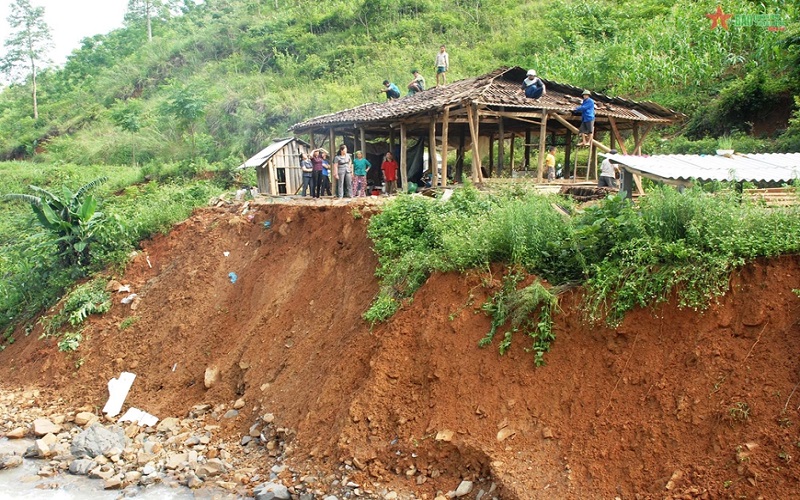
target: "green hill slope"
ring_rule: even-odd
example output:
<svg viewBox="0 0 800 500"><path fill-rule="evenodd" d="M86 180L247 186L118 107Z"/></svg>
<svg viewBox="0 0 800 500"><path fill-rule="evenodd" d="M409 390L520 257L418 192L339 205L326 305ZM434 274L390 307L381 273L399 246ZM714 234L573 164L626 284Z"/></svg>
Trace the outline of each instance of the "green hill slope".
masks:
<svg viewBox="0 0 800 500"><path fill-rule="evenodd" d="M602 0L551 2L428 0L359 0L307 1L207 0L201 4L185 3L182 14L155 20L153 41L148 41L142 21L132 17L124 29L86 39L62 69L46 71L40 78L40 119L31 118L28 85L20 83L0 92L0 159L37 157L44 161L117 164L175 160L238 161L260 148L268 139L287 135L286 127L305 118L380 99L376 93L384 77L403 85L411 78L409 70L417 66L432 83L434 56L440 44L446 44L451 58L450 80L477 75L502 66L533 67L548 79L638 99L651 99L689 114L690 119L681 131L693 139L726 133L779 132L786 128L794 97L800 93L800 29L796 4L775 0L754 3L740 0L721 6L732 15L727 28L711 28L716 2L663 1L615 2ZM757 147L779 149L800 147L800 125L795 125L778 141Z"/></svg>

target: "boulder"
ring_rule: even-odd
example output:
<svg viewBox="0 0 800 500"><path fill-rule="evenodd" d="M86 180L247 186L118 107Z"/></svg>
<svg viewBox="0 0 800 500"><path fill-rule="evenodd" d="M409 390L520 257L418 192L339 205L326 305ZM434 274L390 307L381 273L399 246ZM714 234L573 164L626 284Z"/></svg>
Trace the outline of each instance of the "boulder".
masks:
<svg viewBox="0 0 800 500"><path fill-rule="evenodd" d="M225 464L222 460L218 459L209 459L206 463L201 465L197 468L196 473L198 477L205 480L208 477L213 477L218 476L225 472L227 468Z"/></svg>
<svg viewBox="0 0 800 500"><path fill-rule="evenodd" d="M9 439L20 439L24 437L25 437L26 433L27 432L25 428L21 427L17 427L11 431L7 433L6 433L5 437Z"/></svg>
<svg viewBox="0 0 800 500"><path fill-rule="evenodd" d="M473 487L473 481L462 481L456 490L454 495L456 498L468 495L472 491Z"/></svg>
<svg viewBox="0 0 800 500"><path fill-rule="evenodd" d="M94 422L98 420L98 417L92 413L88 412L81 412L77 414L76 413L74 423L82 427L86 425Z"/></svg>
<svg viewBox="0 0 800 500"><path fill-rule="evenodd" d="M281 484L270 482L264 483L255 488L253 492L254 494L255 500L290 500L291 497L287 487Z"/></svg>
<svg viewBox="0 0 800 500"><path fill-rule="evenodd" d="M95 423L74 438L71 448L71 454L77 458L82 458L87 457L92 458L106 454L106 452L115 448L122 449L126 448L126 438L123 429L115 426L107 428L98 423Z"/></svg>
<svg viewBox="0 0 800 500"><path fill-rule="evenodd" d="M18 455L13 454L11 455L4 455L0 456L0 470L15 468L23 464L23 458Z"/></svg>
<svg viewBox="0 0 800 500"><path fill-rule="evenodd" d="M53 434L55 435L61 432L62 428L60 425L55 424L50 420L46 418L39 418L33 421L33 430L35 435L39 437L44 436L48 434Z"/></svg>
<svg viewBox="0 0 800 500"><path fill-rule="evenodd" d="M204 385L206 389L209 389L215 385L220 379L220 369L216 366L210 366L205 370L204 381Z"/></svg>
<svg viewBox="0 0 800 500"><path fill-rule="evenodd" d="M70 474L77 475L88 475L91 470L95 468L97 464L93 460L87 459L76 459L71 462L69 466L69 470Z"/></svg>

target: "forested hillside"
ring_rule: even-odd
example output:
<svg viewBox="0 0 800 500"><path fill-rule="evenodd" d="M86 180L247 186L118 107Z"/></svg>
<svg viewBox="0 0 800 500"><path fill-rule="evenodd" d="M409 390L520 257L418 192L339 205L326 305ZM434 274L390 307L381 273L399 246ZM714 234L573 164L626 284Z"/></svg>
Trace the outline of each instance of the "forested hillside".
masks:
<svg viewBox="0 0 800 500"><path fill-rule="evenodd" d="M143 164L153 161L238 162L271 139L287 135L286 127L309 117L379 99L377 91L385 77L404 87L412 68L420 68L430 84L434 81L434 56L440 44L446 44L451 58L450 81L476 75L504 66L532 67L546 78L614 95L653 100L688 114L689 120L668 134L672 141L652 140L649 150L692 150L689 141L729 134L744 145L739 150L800 150L800 123L788 121L800 90L800 27L797 3L778 0L726 2L721 8L733 17L712 29L717 2L649 0L629 2L599 0L554 2L503 0L338 0L319 2L304 0L206 0L198 5L191 1L153 18L151 41L143 15L130 11L125 28L86 39L61 69L47 70L38 77L39 119L33 118L29 77L0 92L0 159L28 159L86 164Z"/></svg>

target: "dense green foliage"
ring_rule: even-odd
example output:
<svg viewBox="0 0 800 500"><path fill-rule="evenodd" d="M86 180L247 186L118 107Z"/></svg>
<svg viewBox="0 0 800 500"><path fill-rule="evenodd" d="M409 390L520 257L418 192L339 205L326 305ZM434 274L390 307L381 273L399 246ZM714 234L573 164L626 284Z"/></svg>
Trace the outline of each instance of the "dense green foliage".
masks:
<svg viewBox="0 0 800 500"><path fill-rule="evenodd" d="M197 165L189 164L164 165L146 168L61 165L54 166L26 163L0 163L0 193L22 192L32 183L56 194L72 186L86 186L99 177L108 176L108 182L93 186L93 194L105 215L102 223L92 228L91 264L86 259L67 263L60 256L59 235L44 229L37 223L37 216L27 205L7 200L0 205L0 303L0 331L6 331L19 321L27 321L43 309L52 306L75 279L110 265L123 264L139 242L158 232L165 232L175 223L185 219L196 206L206 204L211 197L218 194L228 184L227 172L219 172L218 181L194 180L193 175ZM150 182L143 181L145 173L151 178ZM73 199L71 195L62 198Z"/></svg>
<svg viewBox="0 0 800 500"><path fill-rule="evenodd" d="M402 196L371 219L368 231L380 260L377 274L384 286L365 318L373 322L389 318L406 298L411 297L432 272L488 267L494 261L544 277L552 288L548 289L538 281L518 291L516 270L484 308L493 315L492 329L482 343L488 343L509 319L511 325L500 345L501 353L510 346L512 332L520 330L533 337L538 362L554 337L550 325L557 305L553 297L569 285L584 284L586 292L584 308L588 321L618 325L627 311L665 300L676 292L679 306L701 309L727 290L730 271L757 257L800 252L800 206L773 208L742 199L732 188L709 193L698 187L681 193L671 188L653 188L637 207L613 195L601 203L566 217L552 207L556 203L574 211L565 200L519 189L488 195L469 187L456 191L450 201L444 203L422 197Z"/></svg>
<svg viewBox="0 0 800 500"><path fill-rule="evenodd" d="M616 95L653 100L689 114L686 132L693 141L725 133L736 135L736 150L796 150L800 129L796 122L776 141L742 139L775 108L788 109L800 91L800 36L797 3L774 0L755 3L740 0L724 5L725 10L742 20L746 14L771 14L786 30L773 32L762 26L743 26L731 21L728 29L710 29L711 21L704 15L715 10L717 2L664 1L618 2L607 0L548 2L433 0L337 0L326 2L283 0L274 4L257 0L206 0L198 5L193 1L133 2L124 28L85 39L63 67L40 74L40 119L31 118L29 82L12 85L0 93L0 158L23 157L85 164L120 164L200 158L234 163L260 149L268 139L285 136L287 126L310 117L379 99L376 94L384 77L403 85L412 78L408 70L417 66L431 81L434 55L440 43L446 44L451 57L450 80L473 76L504 66L534 67L546 78ZM662 141L654 134L648 152L709 148ZM156 6L150 17L153 36L149 42L143 5Z"/></svg>

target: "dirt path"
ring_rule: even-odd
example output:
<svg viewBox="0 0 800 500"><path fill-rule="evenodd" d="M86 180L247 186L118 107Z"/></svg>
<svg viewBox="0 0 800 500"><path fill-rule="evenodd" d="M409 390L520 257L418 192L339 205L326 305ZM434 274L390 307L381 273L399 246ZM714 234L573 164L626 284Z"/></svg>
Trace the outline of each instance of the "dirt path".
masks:
<svg viewBox="0 0 800 500"><path fill-rule="evenodd" d="M800 380L800 299L790 290L800 288L800 257L788 257L750 265L733 279L731 292L703 315L667 304L654 311L634 311L617 331L582 324L578 294L563 298L564 313L557 318L557 340L544 368L536 368L520 337L506 356L476 346L490 324L479 308L486 296L485 276L433 275L413 300L388 323L371 330L360 317L379 288L373 274L377 262L364 232L373 206L362 203L312 205L303 201L294 205L256 204L245 214L240 206L203 209L168 234L149 241L119 279L142 297L135 312L117 299L110 313L92 319L80 348L73 356L59 353L53 339L39 340L40 326L0 354L0 375L8 387L37 387L47 394L101 409L106 397L105 381L125 370L138 374L127 403L162 417L183 417L200 402L231 407L238 398L247 401L237 417L219 420L220 432L236 441L262 414L271 413L293 438L286 453L297 468L322 472L350 467L356 481L392 485L396 490L429 498L455 489L462 479L477 481L469 499L495 484L499 498L690 498L745 497L788 498L796 493L800 476L800 391L793 392ZM206 390L203 375L213 365L221 371L221 382ZM129 328L118 328L124 318L137 318Z"/></svg>

